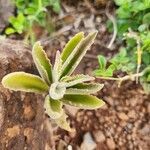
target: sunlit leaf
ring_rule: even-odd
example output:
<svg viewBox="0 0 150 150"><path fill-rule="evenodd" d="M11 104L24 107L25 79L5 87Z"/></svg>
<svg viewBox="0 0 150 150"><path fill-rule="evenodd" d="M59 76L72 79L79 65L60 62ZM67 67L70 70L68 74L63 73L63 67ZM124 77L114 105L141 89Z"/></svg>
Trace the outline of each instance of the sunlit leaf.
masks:
<svg viewBox="0 0 150 150"><path fill-rule="evenodd" d="M54 65L53 69L52 73L53 71L53 82L58 82L59 79L61 74L62 66L62 61L60 56L60 52L58 51L57 51Z"/></svg>
<svg viewBox="0 0 150 150"><path fill-rule="evenodd" d="M89 94L93 94L97 92L102 89L104 85L103 84L93 83L81 83L79 84L78 84L70 88L69 87L66 91L66 94L79 94L84 95Z"/></svg>
<svg viewBox="0 0 150 150"><path fill-rule="evenodd" d="M84 56L91 45L92 45L97 34L97 32L93 32L91 33L86 37L79 42L79 43L68 57L64 63L62 69L62 73L61 77L65 76L66 75L71 75L72 73L78 65L79 64L81 60Z"/></svg>
<svg viewBox="0 0 150 150"><path fill-rule="evenodd" d="M84 37L84 33L83 32L79 32L81 33L78 33L72 38L71 39L66 45L63 50L61 56L61 57L63 61L63 64L72 52L74 49L78 44Z"/></svg>
<svg viewBox="0 0 150 150"><path fill-rule="evenodd" d="M55 120L55 121L59 127L70 132L71 132L75 131L72 129L67 121L67 117L68 117L64 112L63 114L60 118L56 119Z"/></svg>
<svg viewBox="0 0 150 150"><path fill-rule="evenodd" d="M12 34L16 32L15 29L14 29L10 27L9 27L7 28L6 28L5 32L7 35Z"/></svg>
<svg viewBox="0 0 150 150"><path fill-rule="evenodd" d="M64 82L65 82L65 86L68 87L74 86L74 85L85 82L94 80L95 78L88 75L78 74L80 75L71 76L67 76L63 77L61 81Z"/></svg>
<svg viewBox="0 0 150 150"><path fill-rule="evenodd" d="M106 68L106 64L107 62L105 57L101 55L98 55L98 60L100 69L102 69L102 70Z"/></svg>
<svg viewBox="0 0 150 150"><path fill-rule="evenodd" d="M97 97L90 95L65 95L62 100L64 103L65 104L71 105L77 107L84 109L95 109L100 107L104 105L104 101L101 101L103 100L97 98Z"/></svg>
<svg viewBox="0 0 150 150"><path fill-rule="evenodd" d="M43 79L49 84L52 82L52 69L50 61L47 56L45 52L40 44L40 42L36 42L33 47L32 53L33 59L40 74Z"/></svg>
<svg viewBox="0 0 150 150"><path fill-rule="evenodd" d="M15 73L11 73L7 75L2 79L2 83L5 88L8 88L15 91L19 91L32 92L43 93L48 92L49 88L47 84L39 77L38 76L23 72L13 72Z"/></svg>
<svg viewBox="0 0 150 150"><path fill-rule="evenodd" d="M44 105L45 111L52 119L57 119L62 116L63 112L62 106L62 102L58 100L54 100L49 97L49 95L47 95L45 99Z"/></svg>

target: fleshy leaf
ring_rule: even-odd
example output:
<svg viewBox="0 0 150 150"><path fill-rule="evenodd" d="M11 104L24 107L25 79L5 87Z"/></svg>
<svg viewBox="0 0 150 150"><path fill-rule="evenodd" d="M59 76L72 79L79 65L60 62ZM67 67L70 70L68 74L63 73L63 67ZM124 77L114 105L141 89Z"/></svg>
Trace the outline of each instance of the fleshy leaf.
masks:
<svg viewBox="0 0 150 150"><path fill-rule="evenodd" d="M59 79L61 74L62 65L62 61L60 56L60 52L58 51L57 51L55 60L54 67L52 73L53 71L53 82L58 82Z"/></svg>
<svg viewBox="0 0 150 150"><path fill-rule="evenodd" d="M39 73L44 80L49 84L52 82L52 69L50 61L47 56L40 43L41 42L36 42L33 47L32 53L33 59L37 68L39 72Z"/></svg>
<svg viewBox="0 0 150 150"><path fill-rule="evenodd" d="M80 41L78 45L76 46L72 52L68 57L64 63L62 67L62 73L61 77L68 75L71 75L72 73L78 65L84 56L91 45L92 45L97 34L97 32L93 32L91 33L86 37Z"/></svg>
<svg viewBox="0 0 150 150"><path fill-rule="evenodd" d="M54 100L49 97L49 95L47 95L45 99L44 105L45 111L52 119L57 119L62 116L63 112L62 106L62 102L58 100Z"/></svg>
<svg viewBox="0 0 150 150"><path fill-rule="evenodd" d="M50 97L56 100L63 98L64 95L66 91L66 88L64 84L62 83L56 82L52 84L51 84L49 92Z"/></svg>
<svg viewBox="0 0 150 150"><path fill-rule="evenodd" d="M97 92L102 89L104 85L103 84L95 83L81 83L79 84L78 84L70 88L69 87L66 91L66 94L78 94L82 95L89 94L93 94Z"/></svg>
<svg viewBox="0 0 150 150"><path fill-rule="evenodd" d="M7 75L2 79L2 83L5 88L8 88L15 91L19 91L32 92L43 93L48 92L49 88L47 84L38 76L23 72L13 72L15 73L11 73Z"/></svg>
<svg viewBox="0 0 150 150"><path fill-rule="evenodd" d="M97 98L97 97L90 95L66 95L60 100L62 100L64 104L66 104L81 108L82 109L95 109L100 107L104 105L105 104L103 100L102 102L102 100Z"/></svg>
<svg viewBox="0 0 150 150"><path fill-rule="evenodd" d="M81 33L78 33L72 38L71 39L66 45L63 50L61 56L63 62L63 64L72 52L74 49L78 44L84 37L84 33L83 32L79 32Z"/></svg>
<svg viewBox="0 0 150 150"><path fill-rule="evenodd" d="M72 129L67 121L67 117L68 117L64 112L61 117L55 120L55 121L59 127L70 132L71 132L75 131Z"/></svg>
<svg viewBox="0 0 150 150"><path fill-rule="evenodd" d="M70 76L66 76L61 79L62 82L65 82L65 86L68 87L70 87L80 83L94 80L95 78L88 75L87 75L79 74L81 75Z"/></svg>

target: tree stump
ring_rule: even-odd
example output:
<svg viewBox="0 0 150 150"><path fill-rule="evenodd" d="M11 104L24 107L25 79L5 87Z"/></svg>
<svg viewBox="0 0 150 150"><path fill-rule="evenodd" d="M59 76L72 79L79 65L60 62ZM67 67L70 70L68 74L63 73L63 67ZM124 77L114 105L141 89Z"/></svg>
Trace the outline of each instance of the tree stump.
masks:
<svg viewBox="0 0 150 150"><path fill-rule="evenodd" d="M49 120L45 115L43 105L44 98L39 95L31 93L19 92L14 92L4 88L0 82L0 150L46 150L53 149L52 147L54 146L53 139L51 124L50 125ZM29 73L33 73L35 69L32 59L31 53L31 49L25 45L22 41L17 41L8 39L0 40L0 81L3 77L3 76L11 72L18 71L24 71Z"/></svg>

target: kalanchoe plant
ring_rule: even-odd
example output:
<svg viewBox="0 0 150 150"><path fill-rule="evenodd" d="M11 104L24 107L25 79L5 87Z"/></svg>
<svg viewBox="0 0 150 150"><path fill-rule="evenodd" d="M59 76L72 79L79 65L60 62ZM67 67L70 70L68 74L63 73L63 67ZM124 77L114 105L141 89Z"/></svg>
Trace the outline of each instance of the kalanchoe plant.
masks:
<svg viewBox="0 0 150 150"><path fill-rule="evenodd" d="M7 75L2 79L2 83L4 87L8 88L15 91L22 91L29 92L42 93L47 94L45 99L44 106L46 112L50 117L52 119L62 128L70 131L71 129L66 119L67 117L63 109L63 105L70 105L84 109L95 109L101 107L105 103L99 99L95 96L90 95L100 90L103 86L103 84L95 83L84 83L82 82L93 81L95 78L88 75L78 74L80 75L71 75L89 48L92 44L96 36L97 32L93 32L88 35L85 38L83 32L80 32L73 37L66 45L61 54L57 51L55 60L53 68L45 52L39 42L35 43L33 47L32 53L33 59L41 77L27 73L23 72L17 72L11 73Z"/></svg>

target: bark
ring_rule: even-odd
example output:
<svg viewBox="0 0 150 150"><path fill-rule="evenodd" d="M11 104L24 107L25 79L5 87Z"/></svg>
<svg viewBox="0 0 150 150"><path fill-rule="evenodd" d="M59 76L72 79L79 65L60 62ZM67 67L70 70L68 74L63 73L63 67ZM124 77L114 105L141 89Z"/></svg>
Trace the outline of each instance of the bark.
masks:
<svg viewBox="0 0 150 150"><path fill-rule="evenodd" d="M51 125L48 118L45 116L43 106L43 97L39 95L31 93L18 92L14 92L6 89L0 84L0 150L47 150L51 149L54 144L52 137L52 130ZM6 39L0 41L0 81L3 76L11 72L18 71L23 71L31 73L34 73L35 68L32 61L31 50L23 42Z"/></svg>

